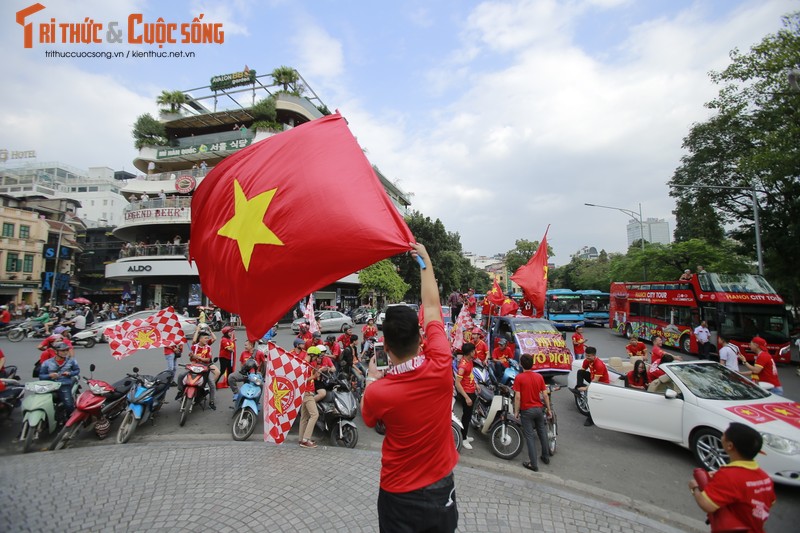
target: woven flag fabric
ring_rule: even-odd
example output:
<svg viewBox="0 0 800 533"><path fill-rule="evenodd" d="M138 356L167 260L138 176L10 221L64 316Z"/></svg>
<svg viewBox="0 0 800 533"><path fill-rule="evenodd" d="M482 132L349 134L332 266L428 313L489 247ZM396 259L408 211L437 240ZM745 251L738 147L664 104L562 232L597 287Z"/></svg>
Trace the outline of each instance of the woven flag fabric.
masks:
<svg viewBox="0 0 800 533"><path fill-rule="evenodd" d="M525 298L529 300L533 305L535 309L535 317L543 317L545 303L548 279L548 268L547 233L549 230L549 225L536 251L528 262L528 263L518 268L510 278L522 288Z"/></svg>
<svg viewBox="0 0 800 533"><path fill-rule="evenodd" d="M472 328L474 327L474 323L470 313L466 306L463 306L457 318L453 329L453 333L451 343L451 348L454 350L461 350L464 342L466 342L471 335ZM465 332L470 332L467 336L465 339Z"/></svg>
<svg viewBox="0 0 800 533"><path fill-rule="evenodd" d="M172 307L168 307L145 319L137 319L130 321L124 321L113 327L108 327L103 334L108 338L112 356L119 360L137 350L167 347L186 342L186 338L177 315Z"/></svg>
<svg viewBox="0 0 800 533"><path fill-rule="evenodd" d="M314 308L315 300L313 293L308 298L308 303L305 307L304 313L304 317L309 324L309 330L312 334L316 332L320 332L319 325L315 317L315 312Z"/></svg>
<svg viewBox="0 0 800 533"><path fill-rule="evenodd" d="M272 342L268 342L266 376L264 383L263 399L264 427L264 441L276 444L283 443L295 420L302 404L302 393L303 387L310 374L310 367L305 361L301 361Z"/></svg>
<svg viewBox="0 0 800 533"><path fill-rule="evenodd" d="M302 297L372 264L411 249L409 243L415 240L402 215L394 205L342 116L336 113L295 127L253 144L224 159L202 181L192 197L192 212L201 214L191 220L190 259L196 263L204 293L223 309L240 315L250 338L260 338ZM342 243L359 243L343 252Z"/></svg>

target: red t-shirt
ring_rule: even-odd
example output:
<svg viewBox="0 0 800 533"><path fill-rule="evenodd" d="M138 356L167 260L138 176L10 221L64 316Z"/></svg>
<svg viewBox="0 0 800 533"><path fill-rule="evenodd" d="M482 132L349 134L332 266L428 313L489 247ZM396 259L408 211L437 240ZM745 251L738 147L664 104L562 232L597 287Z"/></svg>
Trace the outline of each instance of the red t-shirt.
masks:
<svg viewBox="0 0 800 533"><path fill-rule="evenodd" d="M599 382L608 384L610 381L609 375L605 363L596 356L592 364L589 359L585 359L582 364L583 370L589 369L592 381L594 381L595 376L600 376Z"/></svg>
<svg viewBox="0 0 800 533"><path fill-rule="evenodd" d="M575 355L583 355L585 352L585 340L582 334L578 333L574 333L572 336L573 349Z"/></svg>
<svg viewBox="0 0 800 533"><path fill-rule="evenodd" d="M646 352L646 345L640 341L635 344L630 344L626 345L626 350L630 356L644 356Z"/></svg>
<svg viewBox="0 0 800 533"><path fill-rule="evenodd" d="M529 317L533 316L533 306L531 302L527 299L523 299L520 308L520 313L525 316L529 316Z"/></svg>
<svg viewBox="0 0 800 533"><path fill-rule="evenodd" d="M48 348L41 353L39 361L42 364L47 360L56 356L56 352L52 348Z"/></svg>
<svg viewBox="0 0 800 533"><path fill-rule="evenodd" d="M257 350L252 356L259 368L265 362L265 358L262 352ZM244 368L243 366L246 361L251 358L251 352L247 351L242 351L240 357L239 361L242 366L239 368ZM258 368L251 371L254 372L258 370Z"/></svg>
<svg viewBox="0 0 800 533"><path fill-rule="evenodd" d="M176 346L174 345L172 346L164 346L163 351L165 356L170 355L176 354Z"/></svg>
<svg viewBox="0 0 800 533"><path fill-rule="evenodd" d="M335 360L339 360L341 356L341 346L337 341L332 343L324 343L328 348L332 358Z"/></svg>
<svg viewBox="0 0 800 533"><path fill-rule="evenodd" d="M755 381L763 381L771 384L776 387L780 387L781 383L778 377L776 366L772 356L766 350L759 352L754 364L763 367L763 370L758 374L753 375Z"/></svg>
<svg viewBox="0 0 800 533"><path fill-rule="evenodd" d="M503 350L499 346L492 351L492 359L500 361L504 367L508 368L509 366L508 360L513 359L514 355L514 350L509 344Z"/></svg>
<svg viewBox="0 0 800 533"><path fill-rule="evenodd" d="M232 360L235 356L236 349L235 344L235 340L231 339L227 337L223 337L220 341L220 345L219 358L224 359Z"/></svg>
<svg viewBox="0 0 800 533"><path fill-rule="evenodd" d="M452 356L442 322L434 321L425 326L426 344L425 353L391 369L385 377L366 387L362 415L367 426L372 427L381 419L385 424L386 430L382 448L382 463L380 487L387 492L402 493L416 490L436 482L452 472L458 460L458 455L452 441L452 432L450 423L453 386L452 375ZM425 410L425 416L419 416L423 405Z"/></svg>
<svg viewBox="0 0 800 533"><path fill-rule="evenodd" d="M377 337L378 333L378 330L376 326L364 325L362 328L362 338L365 340L371 337Z"/></svg>
<svg viewBox="0 0 800 533"><path fill-rule="evenodd" d="M479 340L474 343L475 347L475 358L481 361L485 361L488 354L488 347L483 340Z"/></svg>
<svg viewBox="0 0 800 533"><path fill-rule="evenodd" d="M351 344L350 335L345 333L344 333L337 337L337 342L341 342L343 347L345 348L350 346Z"/></svg>
<svg viewBox="0 0 800 533"><path fill-rule="evenodd" d="M202 346L198 344L193 344L191 350L191 354L190 359L204 364L210 364L212 357L211 347L208 345Z"/></svg>
<svg viewBox="0 0 800 533"><path fill-rule="evenodd" d="M665 352L664 352L663 348L660 347L656 345L654 345L652 352L651 362L654 363L659 363L662 358Z"/></svg>
<svg viewBox="0 0 800 533"><path fill-rule="evenodd" d="M543 407L541 395L546 389L546 385L542 376L536 372L530 371L525 371L516 377L513 386L513 390L520 395L520 410L525 410L536 407Z"/></svg>
<svg viewBox="0 0 800 533"><path fill-rule="evenodd" d="M467 309L470 314L476 314L477 312L477 301L475 297L474 296L470 296L467 300Z"/></svg>
<svg viewBox="0 0 800 533"><path fill-rule="evenodd" d="M473 362L462 357L458 365L457 375L461 380L462 387L466 393L476 393L476 387L473 372Z"/></svg>
<svg viewBox="0 0 800 533"><path fill-rule="evenodd" d="M726 507L753 532L760 533L764 532L764 524L769 515L769 511L776 499L773 483L767 474L759 468L755 461L736 461L722 467L712 476L704 491L705 496L720 508Z"/></svg>
<svg viewBox="0 0 800 533"><path fill-rule="evenodd" d="M11 315L10 313L7 309L0 312L0 323L9 323L11 320Z"/></svg>
<svg viewBox="0 0 800 533"><path fill-rule="evenodd" d="M637 387L647 387L648 383L647 375L639 375L638 377L635 375L633 369L627 373L627 381L630 386Z"/></svg>

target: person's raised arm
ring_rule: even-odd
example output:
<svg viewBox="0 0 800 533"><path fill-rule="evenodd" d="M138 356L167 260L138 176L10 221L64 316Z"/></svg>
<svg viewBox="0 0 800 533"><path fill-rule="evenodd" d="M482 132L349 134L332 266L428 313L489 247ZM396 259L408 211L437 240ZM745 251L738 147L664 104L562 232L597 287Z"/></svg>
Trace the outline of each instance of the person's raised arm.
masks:
<svg viewBox="0 0 800 533"><path fill-rule="evenodd" d="M442 321L438 288L431 260L424 245L417 243L409 243L412 248L412 256L416 257L419 256L424 262L427 268L422 268L420 273L421 281L421 301L424 308L424 326L433 321Z"/></svg>

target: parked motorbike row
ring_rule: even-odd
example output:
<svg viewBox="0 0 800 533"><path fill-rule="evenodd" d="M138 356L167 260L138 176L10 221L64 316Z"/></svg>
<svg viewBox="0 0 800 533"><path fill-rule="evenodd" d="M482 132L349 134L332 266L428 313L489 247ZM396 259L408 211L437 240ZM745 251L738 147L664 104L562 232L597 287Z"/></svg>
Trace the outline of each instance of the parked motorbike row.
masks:
<svg viewBox="0 0 800 533"><path fill-rule="evenodd" d="M24 453L31 451L37 443L55 435L49 446L50 451L67 447L84 430L92 429L101 441L110 434L112 422L122 416L116 436L116 443L121 444L128 442L139 426L155 419L175 378L173 371L163 371L155 376L140 374L136 367L122 379L112 384L89 377L82 377L85 391L77 380L73 385L72 390L75 408L68 417L59 396L60 383L52 381L35 381L22 384L15 375L16 368L9 366L6 371L18 380L6 380L6 389L0 393L0 416L10 416L15 407L22 406L22 427L19 438ZM357 413L358 401L345 374L328 377L326 384L327 395L318 405L320 413L316 426L331 438L332 445L354 448L358 441L358 430L353 420ZM234 411L231 431L235 441L247 440L253 434L261 409L261 398L264 381L262 374L255 372L247 375L238 394L234 396ZM179 423L182 427L197 406L204 410L208 404L210 366L190 362L183 366L187 371L183 381L183 394L181 399ZM95 365L90 365L90 371L94 373Z"/></svg>

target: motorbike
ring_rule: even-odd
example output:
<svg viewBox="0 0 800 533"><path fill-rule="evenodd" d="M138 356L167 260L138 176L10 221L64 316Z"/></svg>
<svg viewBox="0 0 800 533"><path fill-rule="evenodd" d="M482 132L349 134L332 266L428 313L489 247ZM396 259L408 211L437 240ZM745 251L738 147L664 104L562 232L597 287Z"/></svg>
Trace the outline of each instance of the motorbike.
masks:
<svg viewBox="0 0 800 533"><path fill-rule="evenodd" d="M320 430L331 436L331 441L335 446L354 448L358 441L358 430L353 421L357 413L358 403L355 395L351 390L349 380L339 376L324 377L327 392L325 398L318 402L319 417L316 424Z"/></svg>
<svg viewBox="0 0 800 533"><path fill-rule="evenodd" d="M4 379L13 380L19 381L20 379L17 373L17 365L6 365L1 372L0 370L0 378Z"/></svg>
<svg viewBox="0 0 800 533"><path fill-rule="evenodd" d="M22 319L15 319L9 323L4 326L0 327L0 336L8 336L9 332L18 326L26 320Z"/></svg>
<svg viewBox="0 0 800 533"><path fill-rule="evenodd" d="M25 384L25 396L22 402L23 419L22 428L19 439L23 444L23 453L31 451L34 441L46 435L52 434L61 423L65 422L67 417L62 405L58 398L58 392L62 384L55 381L33 381ZM73 397L77 395L80 387L76 380L72 388Z"/></svg>
<svg viewBox="0 0 800 533"><path fill-rule="evenodd" d="M517 456L522 450L523 444L523 435L520 421L513 413L513 391L509 386L496 382L492 374L481 361L475 360L473 371L479 390L473 410L471 425L483 434L489 436L492 452L497 456L503 459L510 460Z"/></svg>
<svg viewBox="0 0 800 533"><path fill-rule="evenodd" d="M50 446L49 450L57 450L67 447L69 443L78 433L82 429L94 425L94 432L100 440L104 440L111 431L111 422L122 414L125 410L128 394L135 380L128 377L117 382L112 385L104 381L91 379L83 376L88 388L77 397L75 409ZM93 363L90 367L90 372L94 372L96 368Z"/></svg>
<svg viewBox="0 0 800 533"><path fill-rule="evenodd" d="M247 440L253 433L259 414L260 399L262 394L262 389L264 381L262 375L257 372L247 374L247 378L240 388L238 395L234 400L234 419L232 427L232 435L234 440L239 441Z"/></svg>
<svg viewBox="0 0 800 533"><path fill-rule="evenodd" d="M8 339L12 342L18 342L26 338L44 338L48 336L44 327L34 328L34 324L39 324L29 318L8 331Z"/></svg>
<svg viewBox="0 0 800 533"><path fill-rule="evenodd" d="M89 349L95 346L98 341L98 336L102 336L102 332L97 332L93 327L87 327L87 328L77 333L71 337L71 341L74 346L84 346Z"/></svg>
<svg viewBox="0 0 800 533"><path fill-rule="evenodd" d="M200 405L204 410L209 392L209 378L210 366L199 363L190 363L185 365L179 365L186 368L188 372L184 378L184 384L183 395L180 406L180 416L179 425L184 426L189 415L192 411L195 405Z"/></svg>
<svg viewBox="0 0 800 533"><path fill-rule="evenodd" d="M0 417L10 418L13 410L21 404L25 389L24 384L20 382L16 376L2 379L5 385L4 390L0 391ZM6 370L10 369L7 365Z"/></svg>
<svg viewBox="0 0 800 533"><path fill-rule="evenodd" d="M154 377L149 375L140 375L138 367L133 367L133 374L126 374L134 382L128 392L126 412L117 433L117 444L123 444L127 442L135 431L137 426L155 418L163 404L167 392L174 377L174 373L169 370L163 371Z"/></svg>

